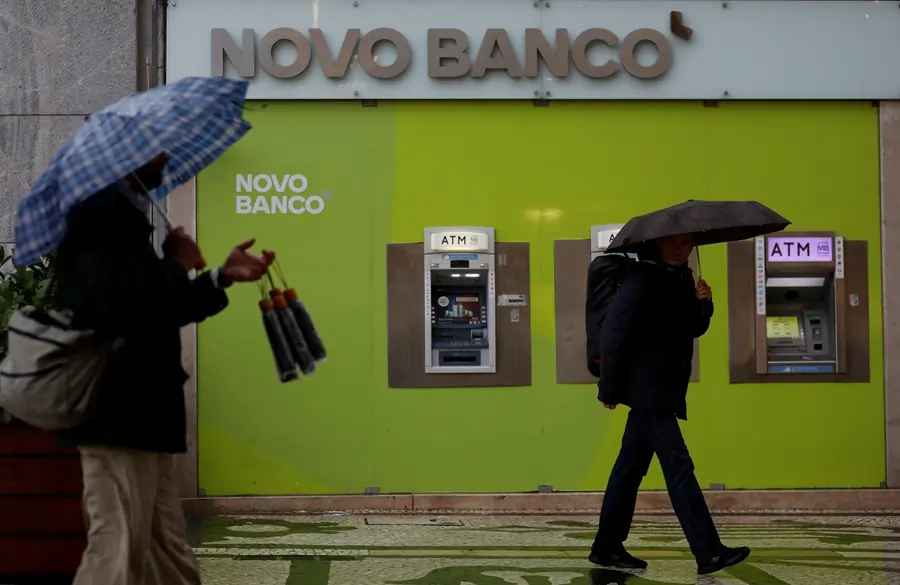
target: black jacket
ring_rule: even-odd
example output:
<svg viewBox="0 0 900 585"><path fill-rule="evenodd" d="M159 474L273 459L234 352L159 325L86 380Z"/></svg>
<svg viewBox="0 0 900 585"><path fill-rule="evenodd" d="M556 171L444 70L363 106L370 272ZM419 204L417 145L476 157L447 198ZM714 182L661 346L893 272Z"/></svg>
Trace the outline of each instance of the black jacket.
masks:
<svg viewBox="0 0 900 585"><path fill-rule="evenodd" d="M691 269L686 266L678 268L643 261L633 263L609 309L600 336L602 370L599 383L600 399L605 403L626 405L634 409L656 409L671 412L683 419L687 419L686 396L690 377L693 353L693 339L707 332L713 311L713 302L697 300Z"/></svg>
<svg viewBox="0 0 900 585"><path fill-rule="evenodd" d="M114 186L100 192L73 208L68 215L67 234L57 253L55 271L60 305L73 311L73 325L113 337L121 337L124 342L103 380L99 391L96 415L85 426L58 432L59 441L68 446L100 445L124 447L148 451L177 453L186 451L186 417L183 386L187 378L181 364L180 328L218 313L229 304L225 293L215 287L208 273L190 281L187 271L173 259L160 259L153 248L150 238L152 228L146 217Z"/></svg>

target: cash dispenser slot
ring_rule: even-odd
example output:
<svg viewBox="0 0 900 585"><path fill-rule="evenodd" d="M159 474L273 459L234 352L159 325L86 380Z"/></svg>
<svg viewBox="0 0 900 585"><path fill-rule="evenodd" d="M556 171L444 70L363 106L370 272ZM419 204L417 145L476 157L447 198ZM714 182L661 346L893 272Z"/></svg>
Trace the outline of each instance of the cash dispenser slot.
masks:
<svg viewBox="0 0 900 585"><path fill-rule="evenodd" d="M454 351L450 352L442 352L439 356L439 365L442 366L456 367L461 365L466 366L479 366L481 363L481 356L480 352L476 352L470 351L466 352L462 351Z"/></svg>

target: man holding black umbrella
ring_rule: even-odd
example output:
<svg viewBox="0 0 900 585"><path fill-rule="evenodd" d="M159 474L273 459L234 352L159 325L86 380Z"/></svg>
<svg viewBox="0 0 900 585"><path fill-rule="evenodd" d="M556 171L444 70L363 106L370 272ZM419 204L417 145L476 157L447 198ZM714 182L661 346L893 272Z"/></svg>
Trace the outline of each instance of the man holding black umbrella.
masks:
<svg viewBox="0 0 900 585"><path fill-rule="evenodd" d="M592 563L609 567L643 569L648 563L629 554L624 547L632 522L638 491L654 455L658 457L672 505L695 557L700 575L712 573L744 561L751 554L747 547L729 548L722 544L694 472L694 465L683 438L678 420L688 420L686 399L693 355L693 341L707 332L714 309L711 289L701 277L695 285L688 259L695 246L736 241L782 230L791 222L755 201L690 201L630 219L611 243L606 252L636 252L641 260L630 265L607 311L600 333L599 398L609 410L623 404L630 407L619 455L612 470L602 504L598 529L589 558Z"/></svg>
<svg viewBox="0 0 900 585"><path fill-rule="evenodd" d="M713 313L712 290L701 277L695 286L688 259L695 246L738 241L785 229L791 222L757 201L689 201L630 219L611 242L606 252L637 253L641 261L631 264L608 309L600 331L599 400L611 410L622 404L630 407L619 454L609 479L600 514L600 522L589 559L597 565L643 570L647 563L630 555L625 549L640 485L655 454L659 459L672 505L697 561L697 574L706 575L744 561L750 554L748 547L728 548L722 544L694 472L694 467L677 419L687 420L687 391L690 378L694 339L706 333Z"/></svg>
<svg viewBox="0 0 900 585"><path fill-rule="evenodd" d="M622 403L630 407L620 452L609 480L602 507L599 526L590 557L591 562L605 566L641 569L647 566L645 562L630 555L624 547L631 525L639 487L655 453L659 459L673 506L697 561L699 574L707 574L746 560L750 550L745 548L729 549L721 543L695 475L693 463L682 436L678 421L687 419L686 396L692 363L693 339L706 333L713 313L712 291L702 278L695 287L688 260L693 247L690 234L665 238L647 247L630 269L609 309L601 334L601 356L600 399L609 410Z"/></svg>

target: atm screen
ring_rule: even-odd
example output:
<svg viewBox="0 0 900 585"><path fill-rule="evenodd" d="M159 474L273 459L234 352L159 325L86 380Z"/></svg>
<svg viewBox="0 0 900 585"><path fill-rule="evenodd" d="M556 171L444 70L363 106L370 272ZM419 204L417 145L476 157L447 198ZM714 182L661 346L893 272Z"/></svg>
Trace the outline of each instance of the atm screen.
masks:
<svg viewBox="0 0 900 585"><path fill-rule="evenodd" d="M797 341L802 339L799 316L770 316L766 318L767 332L767 339L784 342L787 341Z"/></svg>
<svg viewBox="0 0 900 585"><path fill-rule="evenodd" d="M433 305L435 320L437 324L466 324L473 325L482 323L482 294L478 292L456 292L452 293L442 292L437 296Z"/></svg>

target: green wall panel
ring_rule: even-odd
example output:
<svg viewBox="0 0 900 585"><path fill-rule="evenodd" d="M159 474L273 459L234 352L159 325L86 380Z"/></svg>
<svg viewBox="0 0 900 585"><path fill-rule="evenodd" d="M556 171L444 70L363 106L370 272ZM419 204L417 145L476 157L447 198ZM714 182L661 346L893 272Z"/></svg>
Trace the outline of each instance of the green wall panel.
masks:
<svg viewBox="0 0 900 585"><path fill-rule="evenodd" d="M868 384L729 385L725 247L702 249L703 274L713 287L718 306L710 332L701 340L701 379L689 392L689 422L682 424L703 484L724 483L730 488L875 487L884 479L884 447L880 237L877 110L866 103L726 103L711 109L696 103L564 102L538 109L529 102L383 102L371 109L350 103L251 103L252 132L199 178L197 233L209 261L225 255L232 244L250 235L278 251L290 281L313 312L330 353L314 377L284 386L278 384L256 306L259 293L253 286L234 287L228 312L200 326L198 363L200 485L209 495L360 492L369 485L387 492L530 491L545 483L559 490L602 490L617 451L625 411L606 412L595 400L595 387L555 384L553 240L589 237L589 225L616 221L689 198L761 200L794 221L793 229L829 229L851 239L869 239L872 381ZM396 390L386 388L385 244L421 240L426 225L493 225L500 240L531 242L533 387L522 388ZM307 195L330 193L321 214L235 214L235 174L303 174L310 180ZM656 464L643 487L664 487Z"/></svg>

